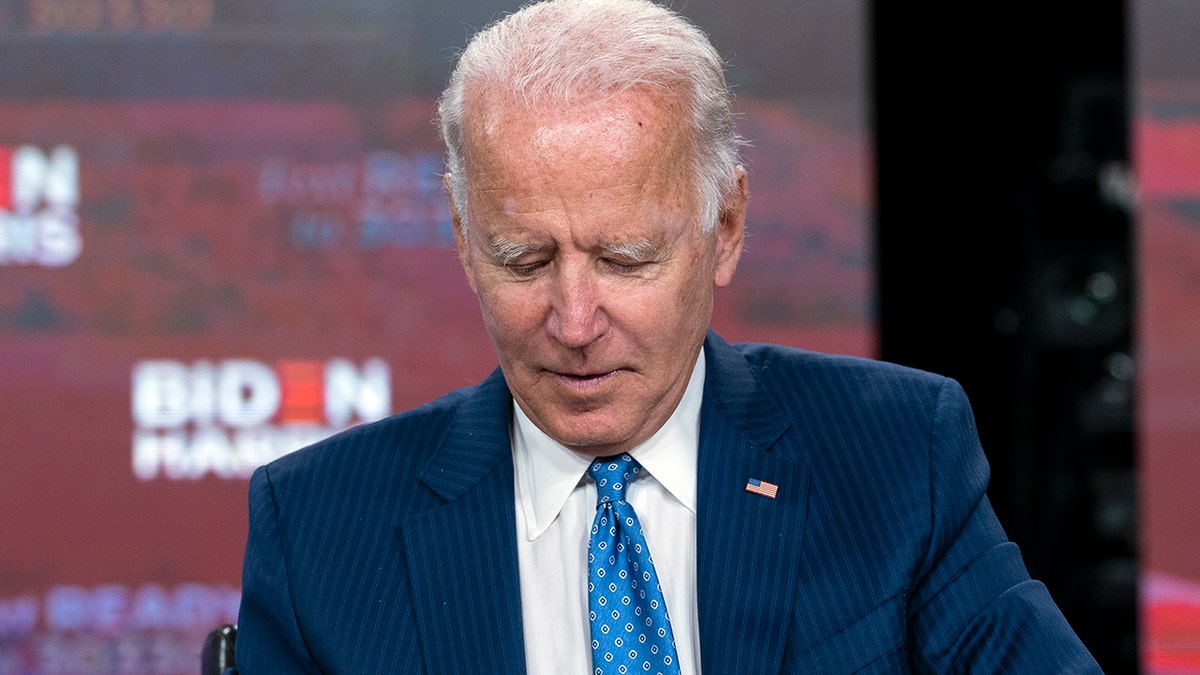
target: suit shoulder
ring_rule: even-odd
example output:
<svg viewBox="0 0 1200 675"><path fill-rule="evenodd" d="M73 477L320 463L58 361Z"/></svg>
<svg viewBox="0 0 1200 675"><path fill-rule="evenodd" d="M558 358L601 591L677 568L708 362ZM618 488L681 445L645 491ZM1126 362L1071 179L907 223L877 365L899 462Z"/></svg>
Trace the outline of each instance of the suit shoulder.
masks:
<svg viewBox="0 0 1200 675"><path fill-rule="evenodd" d="M791 389L798 386L822 392L824 396L849 395L861 397L864 401L889 400L933 399L947 382L957 389L957 383L944 376L892 363L862 357L821 353L780 345L753 343L741 343L735 345L762 384L772 390Z"/></svg>
<svg viewBox="0 0 1200 675"><path fill-rule="evenodd" d="M328 479L348 471L377 472L385 468L392 473L415 473L419 471L461 409L463 403L473 395L480 384L451 392L418 407L372 422L358 425L276 459L264 467L274 483L292 480L305 476L321 475Z"/></svg>

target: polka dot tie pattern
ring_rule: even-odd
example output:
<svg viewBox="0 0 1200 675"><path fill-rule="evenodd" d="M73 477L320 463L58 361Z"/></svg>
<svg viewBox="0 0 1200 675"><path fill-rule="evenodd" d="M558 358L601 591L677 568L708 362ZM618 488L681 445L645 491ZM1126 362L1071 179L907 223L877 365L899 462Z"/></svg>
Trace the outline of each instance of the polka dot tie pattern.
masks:
<svg viewBox="0 0 1200 675"><path fill-rule="evenodd" d="M597 512L591 530L588 558L589 576L588 586L594 675L675 675L679 673L678 658L664 598L640 523L633 508L625 499L625 489L641 470L641 466L628 454L594 460L589 469L598 490Z"/></svg>

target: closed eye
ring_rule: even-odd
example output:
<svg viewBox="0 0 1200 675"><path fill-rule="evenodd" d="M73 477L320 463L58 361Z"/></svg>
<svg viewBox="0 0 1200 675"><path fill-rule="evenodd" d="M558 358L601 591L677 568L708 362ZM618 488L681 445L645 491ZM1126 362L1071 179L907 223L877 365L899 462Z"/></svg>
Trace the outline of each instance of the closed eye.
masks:
<svg viewBox="0 0 1200 675"><path fill-rule="evenodd" d="M649 263L645 261L628 262L624 261L609 259L605 259L604 264L617 273L630 274L638 272L644 269Z"/></svg>
<svg viewBox="0 0 1200 675"><path fill-rule="evenodd" d="M537 261L537 262L518 264L507 264L503 266L517 277L524 278L529 278L535 275L547 266L549 263L545 261Z"/></svg>

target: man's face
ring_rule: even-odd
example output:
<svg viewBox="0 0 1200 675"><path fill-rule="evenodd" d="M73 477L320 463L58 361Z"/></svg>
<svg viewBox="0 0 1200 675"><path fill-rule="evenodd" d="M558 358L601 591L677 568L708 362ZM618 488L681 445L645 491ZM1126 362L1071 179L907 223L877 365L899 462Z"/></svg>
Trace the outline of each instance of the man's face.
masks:
<svg viewBox="0 0 1200 675"><path fill-rule="evenodd" d="M475 122L466 129L469 227L465 238L459 233L459 214L454 214L460 256L509 386L521 409L549 436L580 453L601 456L627 450L649 438L669 418L685 390L711 318L713 288L730 282L741 251L746 179L739 168L738 189L714 233L700 234L686 126L671 98L638 91L601 103L572 106L547 115L527 113L517 106L476 104L467 114Z"/></svg>

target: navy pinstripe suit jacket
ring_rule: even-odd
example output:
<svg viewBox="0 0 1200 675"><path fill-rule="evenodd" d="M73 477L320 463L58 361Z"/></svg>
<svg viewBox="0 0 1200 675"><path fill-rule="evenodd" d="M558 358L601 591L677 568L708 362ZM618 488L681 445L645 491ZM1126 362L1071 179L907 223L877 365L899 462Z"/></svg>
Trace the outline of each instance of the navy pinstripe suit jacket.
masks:
<svg viewBox="0 0 1200 675"><path fill-rule="evenodd" d="M1015 544L1008 543L984 495L989 473L964 393L953 380L872 361L762 345L729 345L711 332L705 345L708 370L701 416L698 487L698 593L702 663L705 673L982 672L1051 673L1100 671L1040 583L1030 580ZM522 673L525 667L514 518L514 481L509 436L511 397L499 371L477 386L455 392L418 409L349 431L258 469L250 483L250 523L236 654L242 675L266 673ZM744 491L751 476L779 485L775 500Z"/></svg>

